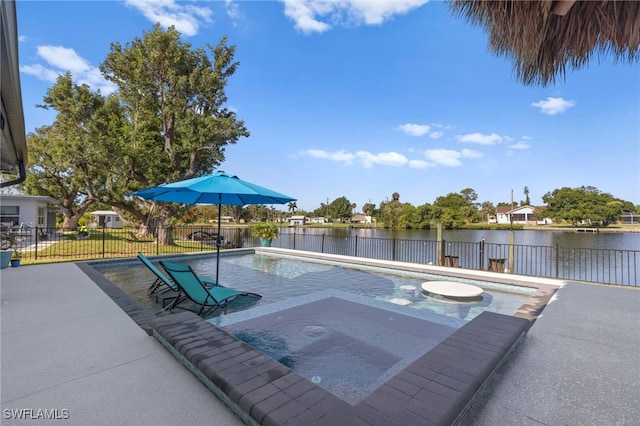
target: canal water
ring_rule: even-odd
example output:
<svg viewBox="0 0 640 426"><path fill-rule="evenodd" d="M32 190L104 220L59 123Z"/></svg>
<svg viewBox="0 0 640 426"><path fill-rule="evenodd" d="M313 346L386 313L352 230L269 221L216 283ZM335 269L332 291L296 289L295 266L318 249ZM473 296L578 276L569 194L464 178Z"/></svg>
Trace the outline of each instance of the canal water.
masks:
<svg viewBox="0 0 640 426"><path fill-rule="evenodd" d="M469 269L487 270L533 276L634 286L640 286L640 233L602 232L596 233L552 230L514 230L513 247L510 243L510 230L443 230L443 240L447 243L443 246L444 266L457 266ZM277 247L353 256L427 264L438 264L437 230L393 230L370 228L296 228L281 228L281 235L273 244Z"/></svg>
<svg viewBox="0 0 640 426"><path fill-rule="evenodd" d="M567 248L622 250L640 250L640 233L605 232L593 233L576 232L569 230L564 231L548 230L515 230L514 235L514 244L519 245L542 246L558 246ZM305 228L282 228L282 233L294 233L302 235L325 235L333 237L352 237L389 238L434 241L438 238L436 229L428 230L393 230L374 228ZM483 240L487 243L504 244L509 244L509 230L443 230L443 240L453 242L478 242Z"/></svg>

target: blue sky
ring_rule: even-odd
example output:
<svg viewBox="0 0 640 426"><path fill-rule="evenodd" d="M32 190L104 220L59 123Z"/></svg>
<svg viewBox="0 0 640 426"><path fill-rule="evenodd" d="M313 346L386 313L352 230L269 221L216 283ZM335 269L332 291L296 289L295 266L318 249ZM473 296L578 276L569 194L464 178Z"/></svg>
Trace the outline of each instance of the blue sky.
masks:
<svg viewBox="0 0 640 426"><path fill-rule="evenodd" d="M557 188L587 185L640 205L640 65L616 62L611 56L595 57L585 69L568 72L566 80L549 87L523 86L513 75L511 62L489 51L485 31L451 15L446 3L420 0L335 1L299 0L271 1L199 1L189 2L128 0L124 1L18 1L17 6L22 89L27 133L54 120L54 113L36 108L59 74L70 70L76 80L108 94L114 88L101 77L98 68L114 41L124 44L150 30L155 22L174 26L194 48L217 43L225 34L236 47L240 66L227 87L228 103L252 134L227 148L222 170L296 198L298 207L309 211L344 195L360 209L367 201L377 205L399 192L401 201L419 205L433 202L439 196L469 188L476 190L478 201L509 202L512 190L515 202L524 199L523 189L526 185L533 205L542 205L542 195Z"/></svg>

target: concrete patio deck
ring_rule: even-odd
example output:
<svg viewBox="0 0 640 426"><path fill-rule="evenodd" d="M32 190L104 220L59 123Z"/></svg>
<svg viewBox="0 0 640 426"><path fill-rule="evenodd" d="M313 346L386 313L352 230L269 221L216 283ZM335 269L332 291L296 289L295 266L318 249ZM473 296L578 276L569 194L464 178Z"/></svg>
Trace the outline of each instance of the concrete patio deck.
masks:
<svg viewBox="0 0 640 426"><path fill-rule="evenodd" d="M145 425L238 425L243 423L157 341L146 333L126 314L74 263L11 268L0 271L0 344L2 424ZM640 290L569 283L560 289L530 330L522 343L498 372L462 422L466 425L558 424L577 425L640 424L640 332ZM47 421L41 417L52 414L59 419ZM32 420L15 419L18 412Z"/></svg>
<svg viewBox="0 0 640 426"><path fill-rule="evenodd" d="M0 271L0 356L2 425L30 425L57 424L86 426L97 425L198 425L210 424L234 426L244 424L191 373L187 370L158 342L147 334L86 275L75 264L66 263L5 269ZM48 421L44 416L54 416ZM49 410L46 414L37 410Z"/></svg>
<svg viewBox="0 0 640 426"><path fill-rule="evenodd" d="M640 289L594 285L581 283L568 283L556 292L554 299L530 329L527 336L489 383L485 392L478 400L462 425L467 426L526 425L640 425Z"/></svg>

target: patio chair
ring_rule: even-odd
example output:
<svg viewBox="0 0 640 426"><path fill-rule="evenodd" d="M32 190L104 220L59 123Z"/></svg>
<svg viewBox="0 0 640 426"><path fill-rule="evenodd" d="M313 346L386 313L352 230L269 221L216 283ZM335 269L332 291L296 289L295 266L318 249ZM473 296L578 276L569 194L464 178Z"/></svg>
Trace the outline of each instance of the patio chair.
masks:
<svg viewBox="0 0 640 426"><path fill-rule="evenodd" d="M40 227L36 227L37 231L38 239L42 241L47 240L49 239L49 235L47 233L44 229Z"/></svg>
<svg viewBox="0 0 640 426"><path fill-rule="evenodd" d="M191 309L185 308L179 305L187 299L199 307L196 313L204 318L219 309L225 308L232 302L238 299L248 297L257 300L263 296L254 293L221 287L217 287L207 288L190 266L167 261L160 261L160 263L181 290L181 294L186 297L177 297L168 309L171 310L178 308L196 311Z"/></svg>
<svg viewBox="0 0 640 426"><path fill-rule="evenodd" d="M161 293L172 291L178 293L180 292L180 288L174 284L174 282L152 263L143 253L139 252L137 257L148 269L156 275L156 280L151 285L148 290L148 296L157 296ZM198 277L207 287L217 286L216 280L206 277Z"/></svg>

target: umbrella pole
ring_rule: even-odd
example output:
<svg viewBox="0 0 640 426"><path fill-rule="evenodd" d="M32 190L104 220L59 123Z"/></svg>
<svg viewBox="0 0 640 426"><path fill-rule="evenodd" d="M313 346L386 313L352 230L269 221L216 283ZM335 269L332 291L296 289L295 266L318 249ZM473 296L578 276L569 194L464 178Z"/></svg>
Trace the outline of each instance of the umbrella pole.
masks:
<svg viewBox="0 0 640 426"><path fill-rule="evenodd" d="M215 279L216 285L220 285L218 281L219 273L220 248L221 244L220 235L221 237L221 200L222 196L221 193L219 196L218 213L217 238L216 243L217 250L216 263L216 275Z"/></svg>

